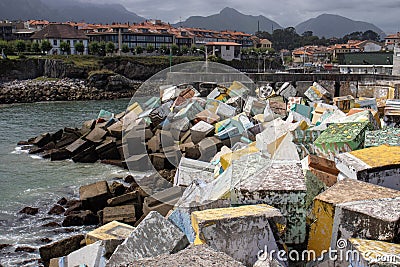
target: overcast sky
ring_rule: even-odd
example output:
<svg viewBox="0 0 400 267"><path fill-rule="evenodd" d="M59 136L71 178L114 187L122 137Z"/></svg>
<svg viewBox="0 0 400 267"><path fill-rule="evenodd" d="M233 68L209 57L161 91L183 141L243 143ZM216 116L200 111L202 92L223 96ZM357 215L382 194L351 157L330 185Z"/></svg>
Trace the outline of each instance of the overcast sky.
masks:
<svg viewBox="0 0 400 267"><path fill-rule="evenodd" d="M263 15L275 21L284 27L294 26L303 21L321 14L326 13L341 15L354 20L366 21L372 23L381 28L388 33L392 33L400 31L400 0L221 0L217 1L207 0L119 0L81 0L99 3L108 3L113 2L122 4L129 10L147 18L155 18L172 23L178 22L181 18L182 22L188 17L194 15L206 16L217 13L225 7L232 7L245 14L254 15Z"/></svg>

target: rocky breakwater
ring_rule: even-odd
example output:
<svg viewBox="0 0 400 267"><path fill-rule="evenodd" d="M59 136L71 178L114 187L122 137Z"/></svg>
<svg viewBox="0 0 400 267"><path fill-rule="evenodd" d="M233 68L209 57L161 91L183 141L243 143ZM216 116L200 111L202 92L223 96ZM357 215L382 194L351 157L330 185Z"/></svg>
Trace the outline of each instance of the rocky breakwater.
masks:
<svg viewBox="0 0 400 267"><path fill-rule="evenodd" d="M69 244L67 239L39 248L43 262L52 261L55 265L67 261L73 266L159 266L160 258L172 260L164 266L186 266L184 259L198 260L194 266L207 266L208 248L201 249L200 245L206 245L223 254L224 262L218 262L218 266L362 266L374 266L377 261L383 266L382 257L399 255L400 195L398 179L400 171L399 146L380 145L379 136L398 138L395 127L383 135L379 111L369 108L351 108L355 101L351 96L332 98L322 86L315 82L302 96L291 84L283 84L273 97L270 88L259 87L258 97L249 96L250 89L238 81L226 84L187 84L162 86L160 96L151 98L144 103L133 103L125 112L115 115L102 110L96 120L85 122L81 129L65 129L53 134L46 133L25 143L36 145L30 152L40 151L54 159L71 158L77 162L93 162L99 159L126 167L133 171L153 171L153 175L129 178L130 188L115 184L110 187L105 181L80 187L80 202L76 211L67 215L63 222L64 226L85 223L84 217L94 215L104 225L87 234L84 242L82 235L77 236L75 251L61 249L62 254L57 253L60 244ZM324 257L328 251L341 251L336 256L356 252L362 257L356 264L349 258ZM168 170L168 179L161 179L154 170L164 173ZM364 106L363 99L357 99L359 105ZM25 209L34 215L36 209ZM121 140L122 128L125 139Z"/></svg>
<svg viewBox="0 0 400 267"><path fill-rule="evenodd" d="M112 99L132 97L136 90L140 85L140 83L132 81L120 75L116 74L114 75L108 75L105 80L101 80L99 76L90 77L88 81L77 79L71 79L67 78L61 79L55 79L41 78L30 80L18 80L1 84L0 87L0 104L19 103L27 103L43 101L63 101L86 100L93 100Z"/></svg>

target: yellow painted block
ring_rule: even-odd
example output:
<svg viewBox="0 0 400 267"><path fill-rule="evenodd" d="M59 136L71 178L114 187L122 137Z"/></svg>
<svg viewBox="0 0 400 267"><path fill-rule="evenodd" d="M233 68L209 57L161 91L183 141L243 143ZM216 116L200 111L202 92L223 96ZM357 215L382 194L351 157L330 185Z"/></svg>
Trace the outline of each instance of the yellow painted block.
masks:
<svg viewBox="0 0 400 267"><path fill-rule="evenodd" d="M254 143L249 144L249 146L243 149L238 150L230 153L225 154L221 156L220 161L222 168L225 170L231 165L233 160L235 160L239 159L244 155L246 155L258 152L260 151L256 148L256 142L252 142Z"/></svg>
<svg viewBox="0 0 400 267"><path fill-rule="evenodd" d="M385 258L386 263L400 263L400 257L399 259L400 251L400 244L397 244L379 241L351 238L347 241L349 241L352 246L353 251L357 250L362 257L369 262L375 261L379 261L381 259ZM395 258L397 254L397 259Z"/></svg>
<svg viewBox="0 0 400 267"><path fill-rule="evenodd" d="M350 154L361 160L372 168L377 167L390 165L395 164L400 164L400 146L394 146L382 145L380 146L367 148L350 152Z"/></svg>
<svg viewBox="0 0 400 267"><path fill-rule="evenodd" d="M310 226L308 245L308 250L312 250L316 252L316 257L320 257L323 250L328 250L330 246L336 205L355 201L400 197L400 191L395 190L356 180L352 179L343 179L324 192L315 197L312 212L308 219Z"/></svg>
<svg viewBox="0 0 400 267"><path fill-rule="evenodd" d="M96 229L86 234L86 244L88 245L96 242L100 240L121 239L125 239L133 232L135 228L129 225L121 223L116 221L113 221Z"/></svg>
<svg viewBox="0 0 400 267"><path fill-rule="evenodd" d="M315 251L317 257L322 254L322 251L329 248L331 240L334 218L334 204L315 199L314 202L312 218L311 219L310 236L308 244L308 249Z"/></svg>
<svg viewBox="0 0 400 267"><path fill-rule="evenodd" d="M127 108L127 111L130 112L132 111L138 115L143 112L142 107L141 109L140 105L136 102L134 103Z"/></svg>
<svg viewBox="0 0 400 267"><path fill-rule="evenodd" d="M250 216L264 215L266 212L266 210L277 210L273 207L268 205L262 204L257 205L242 206L231 208L226 208L212 209L201 211L197 211L193 212L191 216L192 226L196 235L194 245L199 245L207 243L201 235L200 237L199 224L212 225L216 223L216 221L224 219L231 219Z"/></svg>

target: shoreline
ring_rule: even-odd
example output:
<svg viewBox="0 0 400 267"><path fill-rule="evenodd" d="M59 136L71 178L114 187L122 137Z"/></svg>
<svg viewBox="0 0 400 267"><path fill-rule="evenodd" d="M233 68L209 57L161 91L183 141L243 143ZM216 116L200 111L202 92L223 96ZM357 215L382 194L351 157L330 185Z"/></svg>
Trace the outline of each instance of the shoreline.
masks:
<svg viewBox="0 0 400 267"><path fill-rule="evenodd" d="M128 98L132 97L140 86L142 82L124 81L121 82L113 88L107 85L103 88L94 86L85 80L65 78L63 79L46 79L42 80L38 79L28 80L18 80L1 84L0 87L0 105L4 105L22 103L58 102L80 101L91 100L110 100Z"/></svg>

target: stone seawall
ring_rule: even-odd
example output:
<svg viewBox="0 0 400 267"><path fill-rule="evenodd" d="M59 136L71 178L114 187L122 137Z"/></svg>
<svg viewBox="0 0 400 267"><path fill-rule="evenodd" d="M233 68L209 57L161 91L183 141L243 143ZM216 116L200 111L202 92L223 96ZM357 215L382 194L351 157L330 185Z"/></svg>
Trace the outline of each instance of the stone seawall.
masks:
<svg viewBox="0 0 400 267"><path fill-rule="evenodd" d="M0 86L0 104L23 103L27 103L43 101L62 101L85 100L115 99L120 98L132 97L136 90L140 85L140 83L134 83L120 90L105 90L95 87L87 85L86 81L82 80L65 78L66 79L48 80L30 80L16 81L5 83Z"/></svg>

